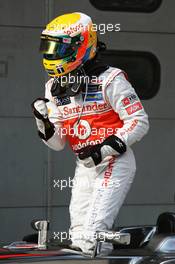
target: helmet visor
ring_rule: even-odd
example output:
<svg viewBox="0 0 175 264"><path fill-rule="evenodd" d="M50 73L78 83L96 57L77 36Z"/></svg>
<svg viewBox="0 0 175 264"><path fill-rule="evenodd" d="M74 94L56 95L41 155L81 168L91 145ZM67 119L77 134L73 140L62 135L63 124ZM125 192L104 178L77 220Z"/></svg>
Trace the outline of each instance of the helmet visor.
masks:
<svg viewBox="0 0 175 264"><path fill-rule="evenodd" d="M40 48L40 52L42 52L43 53L45 58L52 59L61 59L67 57L71 55L75 52L76 48L75 45L67 43L61 43L57 41L44 39L41 39Z"/></svg>

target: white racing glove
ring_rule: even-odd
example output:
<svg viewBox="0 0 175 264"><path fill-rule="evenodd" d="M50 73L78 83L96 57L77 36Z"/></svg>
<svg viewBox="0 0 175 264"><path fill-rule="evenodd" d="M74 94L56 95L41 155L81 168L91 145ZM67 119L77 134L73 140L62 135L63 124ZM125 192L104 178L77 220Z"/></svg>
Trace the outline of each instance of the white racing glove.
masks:
<svg viewBox="0 0 175 264"><path fill-rule="evenodd" d="M48 111L47 104L49 101L48 99L44 98L38 98L31 104L33 112L33 113L35 117L38 130L38 133L40 137L46 141L50 139L53 135L55 132L55 128L53 124L50 121L48 117Z"/></svg>
<svg viewBox="0 0 175 264"><path fill-rule="evenodd" d="M126 149L126 145L121 139L114 135L112 135L105 139L103 143L95 145L90 145L86 147L81 149L78 151L78 155L79 159L83 160L83 163L85 167L91 167L96 166L101 163L101 162L105 157L115 155L120 155L126 152L127 148Z"/></svg>

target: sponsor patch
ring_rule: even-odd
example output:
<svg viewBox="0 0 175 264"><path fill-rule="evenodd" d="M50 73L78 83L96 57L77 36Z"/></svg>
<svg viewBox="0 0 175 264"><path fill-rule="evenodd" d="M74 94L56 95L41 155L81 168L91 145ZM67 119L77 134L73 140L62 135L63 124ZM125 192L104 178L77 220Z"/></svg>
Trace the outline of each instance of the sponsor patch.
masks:
<svg viewBox="0 0 175 264"><path fill-rule="evenodd" d="M130 127L126 129L123 130L125 131L120 132L120 135L123 136L127 133L133 131L131 130L135 130L134 129L137 125L138 124L138 120L136 119L134 120L133 120Z"/></svg>
<svg viewBox="0 0 175 264"><path fill-rule="evenodd" d="M66 96L68 97L64 97L62 98L55 96L57 97L54 97L55 102L57 106L59 106L66 105L71 103L70 97Z"/></svg>
<svg viewBox="0 0 175 264"><path fill-rule="evenodd" d="M70 44L71 42L71 38L63 38L63 43L67 43Z"/></svg>
<svg viewBox="0 0 175 264"><path fill-rule="evenodd" d="M88 103L83 106L83 113L96 113L105 111L110 109L108 105L106 104L108 103L100 103L94 102L92 103ZM76 114L81 113L82 109L82 108L79 104L78 106L72 107L65 106L63 109L63 113L64 117L70 116Z"/></svg>
<svg viewBox="0 0 175 264"><path fill-rule="evenodd" d="M130 101L128 97L127 97L123 99L122 102L123 106L126 106L130 104Z"/></svg>
<svg viewBox="0 0 175 264"><path fill-rule="evenodd" d="M113 156L109 161L109 163L107 169L105 171L104 175L104 179L102 183L102 187L103 186L107 187L109 182L112 175L113 168L116 160L116 156Z"/></svg>
<svg viewBox="0 0 175 264"><path fill-rule="evenodd" d="M138 98L136 94L131 94L129 95L125 98L122 100L122 104L124 107L134 103L136 101L138 101Z"/></svg>
<svg viewBox="0 0 175 264"><path fill-rule="evenodd" d="M59 74L64 73L64 67L63 69L62 65L58 65L57 67L56 65L56 68Z"/></svg>
<svg viewBox="0 0 175 264"><path fill-rule="evenodd" d="M130 115L142 109L143 108L141 102L137 102L132 105L126 108L126 110L128 114L129 115Z"/></svg>
<svg viewBox="0 0 175 264"><path fill-rule="evenodd" d="M104 101L103 98L102 92L99 92L95 93L87 93L86 100L87 101L92 101L90 102L97 101ZM83 97L83 101L85 97L85 93L83 93L82 95Z"/></svg>
<svg viewBox="0 0 175 264"><path fill-rule="evenodd" d="M88 93L92 93L99 92L101 91L102 93L102 86L99 82L99 84L95 83L89 83L88 86ZM86 87L83 87L83 93L87 92L86 91Z"/></svg>

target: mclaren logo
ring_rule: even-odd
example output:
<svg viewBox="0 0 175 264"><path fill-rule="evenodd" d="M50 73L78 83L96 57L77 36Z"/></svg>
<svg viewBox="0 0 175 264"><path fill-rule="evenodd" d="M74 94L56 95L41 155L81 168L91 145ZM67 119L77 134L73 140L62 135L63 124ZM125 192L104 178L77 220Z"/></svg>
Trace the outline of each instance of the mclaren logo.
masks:
<svg viewBox="0 0 175 264"><path fill-rule="evenodd" d="M80 121L75 123L74 126L74 130L75 136L79 137L78 138L83 140L88 138L91 134L91 127L89 123L85 120L80 120Z"/></svg>

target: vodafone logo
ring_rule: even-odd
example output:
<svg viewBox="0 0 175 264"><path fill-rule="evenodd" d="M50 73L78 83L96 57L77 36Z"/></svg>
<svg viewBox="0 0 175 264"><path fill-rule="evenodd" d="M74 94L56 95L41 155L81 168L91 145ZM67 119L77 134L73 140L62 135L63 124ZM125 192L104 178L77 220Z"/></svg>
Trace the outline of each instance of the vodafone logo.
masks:
<svg viewBox="0 0 175 264"><path fill-rule="evenodd" d="M77 124L77 121L74 125L74 130L75 136L76 136L80 139L86 139L90 136L91 132L91 128L89 123L85 120L80 120Z"/></svg>
<svg viewBox="0 0 175 264"><path fill-rule="evenodd" d="M128 114L129 115L130 115L142 109L143 108L141 102L138 102L134 104L127 108L126 109L126 110Z"/></svg>
<svg viewBox="0 0 175 264"><path fill-rule="evenodd" d="M83 29L84 27L82 23L80 23L76 25L72 25L68 27L68 28L63 31L65 34L70 35L74 33L76 33Z"/></svg>

